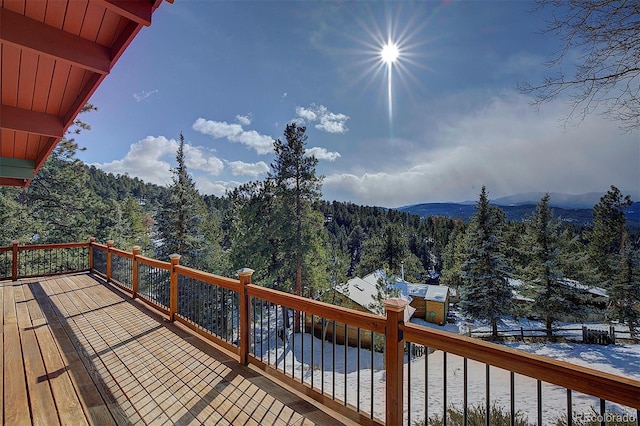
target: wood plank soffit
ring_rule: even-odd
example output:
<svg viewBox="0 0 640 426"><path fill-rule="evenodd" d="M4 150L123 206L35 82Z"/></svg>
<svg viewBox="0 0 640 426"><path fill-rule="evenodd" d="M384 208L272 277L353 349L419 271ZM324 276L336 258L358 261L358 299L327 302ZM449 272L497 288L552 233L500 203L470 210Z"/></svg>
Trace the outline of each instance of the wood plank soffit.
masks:
<svg viewBox="0 0 640 426"><path fill-rule="evenodd" d="M109 48L55 28L9 10L3 9L0 15L0 41L22 48L28 49L94 72L102 74L108 74L111 67L111 52Z"/></svg>

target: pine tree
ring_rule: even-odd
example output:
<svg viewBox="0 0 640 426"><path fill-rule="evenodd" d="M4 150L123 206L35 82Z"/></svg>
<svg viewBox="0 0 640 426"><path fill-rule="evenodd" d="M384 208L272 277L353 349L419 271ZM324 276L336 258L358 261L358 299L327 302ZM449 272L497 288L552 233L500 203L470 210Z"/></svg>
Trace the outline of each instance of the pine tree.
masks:
<svg viewBox="0 0 640 426"><path fill-rule="evenodd" d="M561 225L559 220L555 219L549 205L550 195L546 193L536 207L536 211L527 221L521 244L527 260L522 271L526 288L526 295L533 299L531 308L534 313L544 318L547 336L552 337L552 328L555 321L563 315L574 315L579 316L582 310L580 294L567 278L564 266L570 254L560 232Z"/></svg>
<svg viewBox="0 0 640 426"><path fill-rule="evenodd" d="M465 238L465 259L461 267L462 271L461 275L463 283L460 293L460 306L463 313L473 319L489 320L491 326L493 339L497 338L497 323L501 316L509 313L511 308L512 293L508 280L508 264L503 253L501 234L505 219L505 213L497 207L490 205L484 185L477 205L475 214L471 220Z"/></svg>
<svg viewBox="0 0 640 426"><path fill-rule="evenodd" d="M180 141L176 156L177 167L172 169L173 177L169 196L164 202L158 218L158 229L162 242L160 249L160 256L166 258L173 253L181 255L181 264L198 268L206 268L202 260L202 252L205 242L201 229L203 224L204 204L186 167L184 149L184 137L181 132Z"/></svg>
<svg viewBox="0 0 640 426"><path fill-rule="evenodd" d="M609 298L607 313L609 319L619 321L628 325L631 333L635 335L640 319L640 287L638 272L637 250L634 250L628 236L626 224L625 210L631 206L632 202L629 195L624 196L614 185L610 189L593 208L594 222L592 230L587 234L589 239L589 252L591 261L598 273L597 278L600 285L606 288Z"/></svg>
<svg viewBox="0 0 640 426"><path fill-rule="evenodd" d="M267 178L275 183L273 187L277 201L278 233L281 239L284 258L283 266L290 266L291 270L283 277L287 283L290 276L295 277L293 287L296 295L309 295L320 288L327 285L327 265L324 216L313 211L313 204L320 199L322 177L317 176L315 168L318 161L315 157L306 155L305 146L307 138L305 127L291 123L286 126L284 133L285 141L279 139L274 142L274 148L276 159Z"/></svg>
<svg viewBox="0 0 640 426"><path fill-rule="evenodd" d="M626 243L618 258L618 263L613 267L614 275L608 293L610 300L608 307L608 316L621 322L627 325L632 338L637 338L640 325L640 260L637 251L631 250L631 244Z"/></svg>
<svg viewBox="0 0 640 426"><path fill-rule="evenodd" d="M613 265L618 263L616 258L624 249L624 242L627 236L625 210L633 204L629 195L623 196L618 188L611 186L609 191L601 197L600 202L593 207L593 227L586 235L589 241L589 257L597 272L597 284L605 288L609 287L614 274Z"/></svg>
<svg viewBox="0 0 640 426"><path fill-rule="evenodd" d="M460 228L450 234L449 240L442 254L442 272L439 283L459 290L463 283L462 278L462 264L464 260L464 254L465 232L461 226Z"/></svg>

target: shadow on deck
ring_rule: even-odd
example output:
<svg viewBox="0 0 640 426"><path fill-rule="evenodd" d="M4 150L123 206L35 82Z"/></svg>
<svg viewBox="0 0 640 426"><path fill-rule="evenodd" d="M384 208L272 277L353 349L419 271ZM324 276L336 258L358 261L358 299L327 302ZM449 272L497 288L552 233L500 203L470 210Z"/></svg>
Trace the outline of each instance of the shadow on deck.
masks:
<svg viewBox="0 0 640 426"><path fill-rule="evenodd" d="M128 298L93 275L84 273L71 275L0 282L3 310L2 387L2 424L9 424L220 424L260 425L265 424L338 424L345 420L327 413L299 395L291 392L254 370L237 363L235 359L209 345L196 336Z"/></svg>

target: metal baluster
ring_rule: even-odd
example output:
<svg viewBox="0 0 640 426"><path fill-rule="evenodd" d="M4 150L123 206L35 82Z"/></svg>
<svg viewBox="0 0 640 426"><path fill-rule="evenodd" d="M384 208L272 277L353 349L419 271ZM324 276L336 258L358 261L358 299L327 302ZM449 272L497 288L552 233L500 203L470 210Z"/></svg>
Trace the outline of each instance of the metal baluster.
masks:
<svg viewBox="0 0 640 426"><path fill-rule="evenodd" d="M336 346L337 342L336 337L336 322L334 319L332 322L332 330L333 328L332 334L333 334L332 338L333 342L332 349L332 399L335 400L335 381L336 375L335 377L336 369Z"/></svg>
<svg viewBox="0 0 640 426"><path fill-rule="evenodd" d="M411 392L410 394L411 388L411 369L412 353L413 343L409 342L406 342L405 347L407 351L408 355L407 370L407 410L408 414L407 417L407 421L410 426L411 423Z"/></svg>
<svg viewBox="0 0 640 426"><path fill-rule="evenodd" d="M486 426L490 426L491 415L490 396L490 365L486 363L486 420Z"/></svg>
<svg viewBox="0 0 640 426"><path fill-rule="evenodd" d="M514 372L510 372L510 424L511 426L515 426L515 374Z"/></svg>
<svg viewBox="0 0 640 426"><path fill-rule="evenodd" d="M321 394L324 395L324 377L325 355L324 351L325 352L324 348L325 340L324 336L325 324L326 321L324 317L322 317L321 322Z"/></svg>
<svg viewBox="0 0 640 426"><path fill-rule="evenodd" d="M443 352L443 426L446 426L447 422L447 352Z"/></svg>
<svg viewBox="0 0 640 426"><path fill-rule="evenodd" d="M572 405L572 393L571 389L567 389L567 426L572 426L573 422Z"/></svg>
<svg viewBox="0 0 640 426"><path fill-rule="evenodd" d="M361 331L359 326L357 329L357 337L356 335L357 341L357 396L356 411L360 413L360 391L361 387L360 376L361 358L360 360L361 352Z"/></svg>
<svg viewBox="0 0 640 426"><path fill-rule="evenodd" d="M314 352L315 330L315 315L312 314L311 319L311 334L312 332L311 340L311 387L313 390L315 365L314 362Z"/></svg>
<svg viewBox="0 0 640 426"><path fill-rule="evenodd" d="M371 363L371 383L370 404L370 418L373 419L374 417L374 386L374 342L375 334L372 330L370 333L371 339L370 343Z"/></svg>
<svg viewBox="0 0 640 426"><path fill-rule="evenodd" d="M537 412L538 420L538 426L542 426L542 382L539 380L537 380L537 406L538 414Z"/></svg>
<svg viewBox="0 0 640 426"><path fill-rule="evenodd" d="M349 341L348 336L348 327L345 321L344 328L344 379L344 405L347 406L347 392L348 388L347 385L348 381L347 379L348 367L347 369L348 363L348 350L349 344L348 346Z"/></svg>
<svg viewBox="0 0 640 426"><path fill-rule="evenodd" d="M425 408L425 424L428 424L429 415L427 414L429 413L428 406L428 393L429 395L428 388L428 358L429 352L428 347L425 346Z"/></svg>
<svg viewBox="0 0 640 426"><path fill-rule="evenodd" d="M463 425L466 426L468 425L468 359L463 357Z"/></svg>
<svg viewBox="0 0 640 426"><path fill-rule="evenodd" d="M606 426L606 420L605 422L606 414L606 402L604 399L600 399L600 419L601 417L600 425L602 426Z"/></svg>

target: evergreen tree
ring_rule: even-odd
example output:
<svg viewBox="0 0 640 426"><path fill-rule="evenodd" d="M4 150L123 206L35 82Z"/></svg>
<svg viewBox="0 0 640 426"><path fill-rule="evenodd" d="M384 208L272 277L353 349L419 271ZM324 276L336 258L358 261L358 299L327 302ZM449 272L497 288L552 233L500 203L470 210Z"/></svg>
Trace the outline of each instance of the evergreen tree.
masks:
<svg viewBox="0 0 640 426"><path fill-rule="evenodd" d="M278 201L279 235L284 243L281 247L285 261L282 265L291 267L284 278L287 282L290 276L295 277L293 287L296 295L310 295L313 289L317 290L327 284L327 261L324 237L324 215L314 213L313 204L320 199L322 177L317 176L315 168L318 161L315 157L306 155L305 146L307 138L305 127L291 123L286 126L284 133L285 141L279 139L274 142L274 150L277 158L271 165L272 170L267 178L274 182L275 195Z"/></svg>
<svg viewBox="0 0 640 426"><path fill-rule="evenodd" d="M26 207L18 202L20 191L18 188L8 187L0 187L0 225L0 246L7 246L11 244L14 239L23 244L30 242L33 237L33 226L32 219Z"/></svg>
<svg viewBox="0 0 640 426"><path fill-rule="evenodd" d="M181 264L197 268L205 268L202 257L202 252L205 243L202 231L204 212L204 204L186 167L184 149L184 137L181 132L180 140L176 156L177 167L172 169L173 175L169 196L164 202L158 218L158 229L162 242L159 250L160 256L166 259L170 254L181 254Z"/></svg>
<svg viewBox="0 0 640 426"><path fill-rule="evenodd" d="M591 231L586 233L589 243L589 254L590 260L597 273L596 284L608 289L614 274L613 266L619 263L617 258L624 249L624 243L627 237L625 210L633 204L629 195L623 196L618 188L611 186L609 191L601 197L600 202L593 207L593 225Z"/></svg>
<svg viewBox="0 0 640 426"><path fill-rule="evenodd" d="M631 332L635 335L640 319L640 284L638 278L638 271L637 250L634 250L629 240L626 225L625 210L631 206L632 202L629 195L624 196L614 185L610 189L593 209L594 221L592 230L587 234L589 239L589 252L591 261L598 273L597 277L600 285L607 289L609 300L607 310L608 317L613 320L617 320L628 325Z"/></svg>
<svg viewBox="0 0 640 426"><path fill-rule="evenodd" d="M610 301L608 307L608 316L621 322L627 325L632 338L637 338L640 325L640 260L637 251L631 249L631 244L624 244L624 248L618 257L618 263L613 267L614 275L608 293Z"/></svg>
<svg viewBox="0 0 640 426"><path fill-rule="evenodd" d="M500 208L490 205L484 185L474 214L471 220L466 234L464 255L465 259L461 266L462 271L461 275L463 284L460 293L460 307L463 313L473 319L489 320L491 326L493 339L497 338L497 323L500 317L510 312L511 306L512 293L508 280L508 265L503 252L501 234L505 219L505 214Z"/></svg>
<svg viewBox="0 0 640 426"><path fill-rule="evenodd" d="M363 245L367 237L365 231L360 225L356 225L351 232L348 237L347 247L350 260L350 264L348 272L348 277L353 277L357 266L360 262L362 257Z"/></svg>
<svg viewBox="0 0 640 426"><path fill-rule="evenodd" d="M464 228L460 227L457 230L451 233L448 242L442 255L442 273L440 279L440 283L453 288L459 291L459 290L463 283L462 278L462 264L464 260L464 254L465 232Z"/></svg>
<svg viewBox="0 0 640 426"><path fill-rule="evenodd" d="M549 205L550 195L546 193L536 207L536 211L531 217L526 224L522 247L528 260L523 268L522 273L526 287L526 294L533 299L531 308L534 313L544 318L547 336L552 337L552 328L555 321L563 315L580 315L582 308L581 298L575 286L571 286L566 274L564 266L570 253L566 249L560 230L561 225L559 220L555 219Z"/></svg>
<svg viewBox="0 0 640 426"><path fill-rule="evenodd" d="M99 227L100 221L110 214L101 201L91 191L88 184L89 178L86 167L75 155L78 145L72 140L64 140L59 143L24 193L22 199L35 221L33 233L39 243L57 243L85 241L93 235L101 241L110 237L108 227Z"/></svg>

